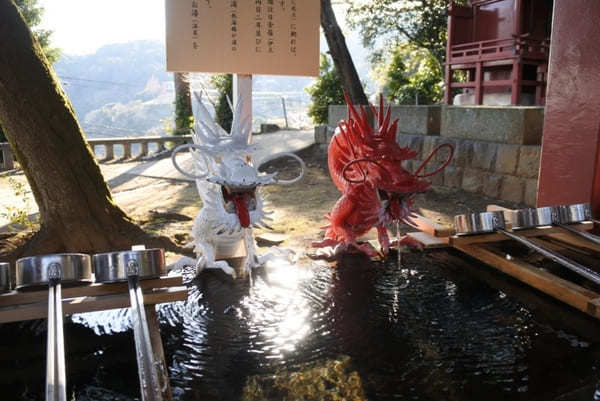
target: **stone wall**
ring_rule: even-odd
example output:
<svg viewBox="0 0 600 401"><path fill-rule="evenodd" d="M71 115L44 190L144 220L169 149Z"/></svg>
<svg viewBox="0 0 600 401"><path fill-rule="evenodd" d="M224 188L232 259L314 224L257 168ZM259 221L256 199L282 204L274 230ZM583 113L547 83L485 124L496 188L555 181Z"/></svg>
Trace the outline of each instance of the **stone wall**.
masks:
<svg viewBox="0 0 600 401"><path fill-rule="evenodd" d="M500 107L414 106L392 106L392 114L401 118L397 135L397 142L402 146L408 146L418 152L417 158L406 162L406 167L411 171L415 171L435 148L442 143L449 143L454 146L455 152L452 162L444 171L429 178L434 184L483 194L491 198L513 201L535 207L541 147L541 136L543 124L543 107ZM330 126L315 129L315 139L321 151L325 151L338 120L346 118L346 106L330 106ZM445 149L438 152L425 169L425 173L433 171L443 163L449 155Z"/></svg>
<svg viewBox="0 0 600 401"><path fill-rule="evenodd" d="M441 114L442 106L437 105L425 106L413 106L391 105L391 119L399 119L398 132L408 134L433 135L439 135L440 131ZM347 106L335 105L331 105L328 111L328 124L331 128L337 126L338 122L347 119Z"/></svg>

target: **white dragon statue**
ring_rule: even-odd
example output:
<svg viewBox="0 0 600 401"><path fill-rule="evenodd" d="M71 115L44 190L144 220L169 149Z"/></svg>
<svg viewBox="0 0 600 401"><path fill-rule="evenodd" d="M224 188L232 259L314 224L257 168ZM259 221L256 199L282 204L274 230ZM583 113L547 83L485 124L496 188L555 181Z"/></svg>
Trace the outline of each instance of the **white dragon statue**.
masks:
<svg viewBox="0 0 600 401"><path fill-rule="evenodd" d="M251 142L251 127L250 118L241 119L242 102L241 98L233 111L233 118L231 132L227 132L215 122L201 100L201 95L195 94L198 103L193 133L193 144L184 144L174 149L171 156L174 167L183 175L195 179L198 192L202 200L203 206L196 217L192 231L194 250L198 259L184 258L180 259L173 267L178 268L190 263L190 259L195 263L197 274L206 268L217 268L235 277L235 270L224 260L216 260L216 255L231 255L242 240L246 253L244 268L246 272L276 257L289 256L290 252L273 247L270 251L261 256L257 255L253 228L262 227L270 228L263 220L271 220L263 208L264 204L260 187L273 184L288 185L298 182L304 175L306 167L301 158L292 153L285 152L272 154L257 163L253 160L257 149ZM260 167L268 162L281 157L291 157L299 163L302 172L296 178L289 180L279 180L276 173L272 174L259 173ZM188 149L194 161L194 172L185 171L178 163L176 158L177 154Z"/></svg>

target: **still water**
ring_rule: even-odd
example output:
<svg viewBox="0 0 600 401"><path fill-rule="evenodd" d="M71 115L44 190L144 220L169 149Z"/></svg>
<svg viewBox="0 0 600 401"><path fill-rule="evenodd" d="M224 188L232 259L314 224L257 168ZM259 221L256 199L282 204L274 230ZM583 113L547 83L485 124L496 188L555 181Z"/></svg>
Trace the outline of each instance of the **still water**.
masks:
<svg viewBox="0 0 600 401"><path fill-rule="evenodd" d="M342 399L397 400L545 400L599 378L597 362L600 358L600 324L544 297L499 274L489 273L490 267L469 262L470 268L456 267L457 256L440 252L404 254L401 266L393 256L387 263L373 262L358 256L349 256L332 265L269 266L254 273L252 287L246 282L234 282L219 272L207 272L189 282L190 294L187 302L159 305L159 317L174 398L178 400L333 400ZM69 391L79 400L134 400L139 395L132 333L127 309L72 316L65 326ZM42 400L45 360L45 320L0 326L0 382L3 392L2 400ZM478 271L486 271L491 276L482 278Z"/></svg>

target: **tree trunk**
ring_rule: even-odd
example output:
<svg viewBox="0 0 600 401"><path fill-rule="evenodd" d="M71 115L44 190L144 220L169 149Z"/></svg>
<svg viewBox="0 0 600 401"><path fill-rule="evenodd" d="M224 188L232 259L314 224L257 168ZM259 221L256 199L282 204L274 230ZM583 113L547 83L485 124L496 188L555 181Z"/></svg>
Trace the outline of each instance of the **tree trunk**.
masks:
<svg viewBox="0 0 600 401"><path fill-rule="evenodd" d="M75 116L72 106L57 80L53 70L16 7L11 0L0 0L0 37L2 41L0 48L0 119L7 138L27 178L40 211L40 230L21 248L4 257L11 258L35 254L61 252L93 252L126 249L137 242L155 246L159 243L165 244L164 239L151 239L116 206Z"/></svg>
<svg viewBox="0 0 600 401"><path fill-rule="evenodd" d="M189 73L180 73L176 72L174 75L175 101L175 135L185 135L190 134L190 126L193 116L190 89Z"/></svg>
<svg viewBox="0 0 600 401"><path fill-rule="evenodd" d="M353 104L368 105L368 100L365 94L357 72L346 44L344 36L340 29L333 11L330 0L321 0L321 24L328 44L329 50L334 62L336 68L341 77L343 89L349 97Z"/></svg>

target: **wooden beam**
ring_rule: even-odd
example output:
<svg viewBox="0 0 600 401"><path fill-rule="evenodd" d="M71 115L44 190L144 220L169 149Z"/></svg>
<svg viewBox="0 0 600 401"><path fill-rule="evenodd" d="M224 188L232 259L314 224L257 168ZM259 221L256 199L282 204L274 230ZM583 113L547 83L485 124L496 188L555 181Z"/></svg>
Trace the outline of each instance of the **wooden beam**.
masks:
<svg viewBox="0 0 600 401"><path fill-rule="evenodd" d="M581 237L575 235L566 231L554 233L548 235L549 238L560 241L568 245L584 249L588 249L592 251L600 253L600 245L596 244ZM593 228L590 225L589 229Z"/></svg>
<svg viewBox="0 0 600 401"><path fill-rule="evenodd" d="M449 242L452 246L473 244L477 243L496 242L511 240L510 238L500 233L491 233L489 234L470 235L462 236L451 236ZM542 236L559 233L563 233L565 232L562 228L553 226L544 226L535 228L515 231L514 233L525 237L533 237ZM577 228L585 230L592 226L592 222L588 223L582 223L573 225Z"/></svg>
<svg viewBox="0 0 600 401"><path fill-rule="evenodd" d="M476 63L475 76L475 104L478 105L482 105L483 103L483 94L484 96L482 82L483 84L483 72L482 65L481 61Z"/></svg>
<svg viewBox="0 0 600 401"><path fill-rule="evenodd" d="M80 313L121 308L126 308L130 306L129 293L125 292L120 294L100 296L87 296L65 299L63 297L63 313L67 315L75 313ZM47 318L47 300L43 302L32 303L21 305L7 306L0 309L0 323L29 320L43 318ZM186 286L157 289L149 292L144 292L144 304L149 305L186 300L189 293Z"/></svg>
<svg viewBox="0 0 600 401"><path fill-rule="evenodd" d="M434 237L448 237L454 235L455 231L453 227L451 227L439 224L428 219L420 215L416 214L411 219L415 224L411 226Z"/></svg>
<svg viewBox="0 0 600 401"><path fill-rule="evenodd" d="M424 232L418 231L420 232L410 232L405 235L419 242L422 245L424 249L428 249L450 247L447 241L447 237L443 238L436 237Z"/></svg>
<svg viewBox="0 0 600 401"><path fill-rule="evenodd" d="M598 303L600 295L529 264L519 259L510 258L509 255L499 253L498 251L485 248L480 244L459 244L454 246L467 254L478 259L487 264L519 280L596 318L600 318L600 303Z"/></svg>
<svg viewBox="0 0 600 401"><path fill-rule="evenodd" d="M64 299L81 297L86 296L100 296L117 294L122 293L128 293L128 286L127 282L120 282L118 283L96 283L69 287L64 285L62 287L62 298ZM0 307L26 304L40 302L47 302L48 292L47 287L40 287L35 291L31 290L19 291L13 291L8 293L0 294ZM183 281L181 276L168 276L155 279L140 280L140 286L144 292L156 288L183 286Z"/></svg>

